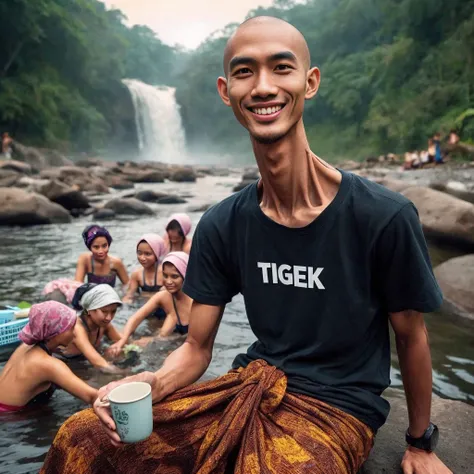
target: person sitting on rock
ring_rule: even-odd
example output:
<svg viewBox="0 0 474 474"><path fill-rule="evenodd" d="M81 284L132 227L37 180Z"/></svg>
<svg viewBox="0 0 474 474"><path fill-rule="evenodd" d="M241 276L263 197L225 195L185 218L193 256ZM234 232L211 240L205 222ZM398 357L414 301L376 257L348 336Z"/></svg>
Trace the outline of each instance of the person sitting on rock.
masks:
<svg viewBox="0 0 474 474"><path fill-rule="evenodd" d="M87 384L76 376L63 361L53 358L52 354L60 347L69 345L73 339L77 317L74 311L63 304L53 301L49 301L33 305L29 312L29 320L26 326L20 332L19 337L22 343L10 357L0 374L0 412L14 412L24 409L28 404L46 402L52 395L56 387L60 387L88 404L92 404L97 396L97 390Z"/></svg>
<svg viewBox="0 0 474 474"><path fill-rule="evenodd" d="M121 335L112 323L117 310L122 304L120 298L113 288L107 284L91 284L87 283L78 288L73 299L73 306L80 311L79 321L74 330L73 340L63 349L59 353L66 360L85 358L95 367L106 373L119 373L123 371L103 358L98 351L101 342L105 335L112 343L121 340Z"/></svg>
<svg viewBox="0 0 474 474"><path fill-rule="evenodd" d="M167 253L175 251L183 251L188 254L190 253L192 241L187 237L192 227L191 220L187 214L181 213L177 213L172 215L171 215L166 226L166 232L164 238L167 248Z"/></svg>
<svg viewBox="0 0 474 474"><path fill-rule="evenodd" d="M138 241L136 251L138 261L142 267L132 272L126 296L122 299L124 303L129 303L133 301L134 296L138 293L145 298L149 298L163 288L163 281L162 268L159 262L166 253L166 246L164 241L161 236L157 234L150 233L142 236Z"/></svg>
<svg viewBox="0 0 474 474"><path fill-rule="evenodd" d="M180 473L293 473L356 474L369 455L377 430L385 423L390 405L381 395L390 383L391 360L389 322L394 330L409 413L408 444L402 464L404 473L450 473L434 452L438 430L431 422L432 370L427 332L422 313L436 310L443 300L433 272L417 211L408 199L358 175L334 168L310 151L303 120L304 104L318 93L320 70L312 66L308 46L301 32L281 18L253 17L238 27L226 43L223 61L225 76L217 79L219 96L249 133L261 179L210 208L202 217L195 231L183 292L193 299L187 337L183 344L169 355L158 372L145 372L102 386L93 408L70 417L60 429L45 460L41 474L173 472ZM152 386L154 432L148 439L136 444L121 444L110 410L103 402L111 389L131 381L147 382ZM247 316L256 340L244 354L238 354L229 373L212 380L197 383L211 363L214 343L226 305L240 292L243 296Z"/></svg>
<svg viewBox="0 0 474 474"><path fill-rule="evenodd" d="M117 356L122 350L131 336L148 315L161 309L166 313L166 318L163 325L156 336L152 337L142 338L134 343L142 346L147 344L154 339L165 340L186 335L188 332L190 310L191 312L192 299L183 292L182 289L186 273L189 256L184 252L171 252L163 259L163 280L166 291L161 291L152 296L148 302L128 320L123 330L123 334L121 339L109 348L108 352L113 356Z"/></svg>

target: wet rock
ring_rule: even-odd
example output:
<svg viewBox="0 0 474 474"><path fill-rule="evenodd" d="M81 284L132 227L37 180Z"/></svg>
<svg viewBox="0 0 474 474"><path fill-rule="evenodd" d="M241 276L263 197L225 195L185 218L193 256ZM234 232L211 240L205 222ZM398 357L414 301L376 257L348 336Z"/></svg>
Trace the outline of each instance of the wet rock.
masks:
<svg viewBox="0 0 474 474"><path fill-rule="evenodd" d="M27 163L15 160L0 160L0 169L3 170L9 170L24 174L31 174L32 170L31 166Z"/></svg>
<svg viewBox="0 0 474 474"><path fill-rule="evenodd" d="M48 181L40 178L35 178L28 176L22 175L18 180L15 185L15 187L22 188L30 192L40 193L41 186L42 188Z"/></svg>
<svg viewBox="0 0 474 474"><path fill-rule="evenodd" d="M19 173L15 171L8 169L0 169L0 187L7 187L14 186L19 179L23 176Z"/></svg>
<svg viewBox="0 0 474 474"><path fill-rule="evenodd" d="M88 157L79 160L74 163L75 165L76 166L85 168L89 168L98 166L102 167L103 166L107 166L108 162L100 158L94 157ZM116 165L112 162L109 162L114 165Z"/></svg>
<svg viewBox="0 0 474 474"><path fill-rule="evenodd" d="M472 434L474 430L474 407L459 401L446 400L434 395L432 403L432 421L440 428L440 438L436 453L445 464L456 474L472 472L472 467L474 463L474 451L472 447ZM388 397L391 404L391 410L387 422L379 431L376 437L375 444L368 460L358 474L398 474L402 472L400 466L406 448L405 439L405 433L408 426L408 419L405 399L402 392L398 390L393 390L394 395Z"/></svg>
<svg viewBox="0 0 474 474"><path fill-rule="evenodd" d="M169 196L168 194L164 193L157 192L150 190L143 190L138 192L133 196L137 199L144 202L152 202L156 203L161 199Z"/></svg>
<svg viewBox="0 0 474 474"><path fill-rule="evenodd" d="M187 203L186 199L184 199L178 196L172 195L168 195L161 198L156 201L159 204L176 204Z"/></svg>
<svg viewBox="0 0 474 474"><path fill-rule="evenodd" d="M178 182L195 182L197 178L196 173L193 168L182 167L184 168L179 168L173 171L170 176L169 178L171 181Z"/></svg>
<svg viewBox="0 0 474 474"><path fill-rule="evenodd" d="M118 215L153 215L154 213L152 209L148 206L142 202L137 199L133 198L117 198L107 202L103 207L107 209L111 209Z"/></svg>
<svg viewBox="0 0 474 474"><path fill-rule="evenodd" d="M112 209L106 208L101 208L94 212L94 219L99 220L101 220L112 219L116 217L116 213Z"/></svg>
<svg viewBox="0 0 474 474"><path fill-rule="evenodd" d="M445 183L441 182L436 182L430 183L430 188L447 193L460 199L474 204L474 191L467 188L466 184L458 181L449 181Z"/></svg>
<svg viewBox="0 0 474 474"><path fill-rule="evenodd" d="M456 198L445 193L425 187L413 186L404 190L402 194L412 201L418 210L425 234L449 241L472 244L474 244L474 205Z"/></svg>
<svg viewBox="0 0 474 474"><path fill-rule="evenodd" d="M47 179L51 180L60 178L60 169L58 168L47 168L43 170L42 170L39 175L41 179Z"/></svg>
<svg viewBox="0 0 474 474"><path fill-rule="evenodd" d="M125 178L121 176L117 176L112 175L108 176L105 176L104 179L105 184L109 187L112 188L119 190L129 189L133 189L134 187L134 183Z"/></svg>
<svg viewBox="0 0 474 474"><path fill-rule="evenodd" d="M55 167L70 166L74 165L73 161L69 159L62 154L58 150L40 148L39 150L45 159L47 166Z"/></svg>
<svg viewBox="0 0 474 474"><path fill-rule="evenodd" d="M450 259L439 265L435 268L434 272L438 282L442 290L446 307L456 314L467 317L474 320L474 254L470 254Z"/></svg>
<svg viewBox="0 0 474 474"><path fill-rule="evenodd" d="M160 183L164 182L164 175L161 171L153 170L147 170L149 171L144 171L126 175L129 180L136 183Z"/></svg>
<svg viewBox="0 0 474 474"><path fill-rule="evenodd" d="M192 206L188 207L187 212L204 212L208 210L213 204L209 203L198 206Z"/></svg>
<svg viewBox="0 0 474 474"><path fill-rule="evenodd" d="M29 164L34 172L38 172L47 166L47 162L45 158L38 149L31 147L25 146L16 141L12 143L13 156L15 159Z"/></svg>
<svg viewBox="0 0 474 474"><path fill-rule="evenodd" d="M24 190L17 188L0 188L0 225L32 225L58 223L66 223L71 221L71 215L61 206L48 200L46 197L36 193L29 193Z"/></svg>
<svg viewBox="0 0 474 474"><path fill-rule="evenodd" d="M88 198L75 186L71 187L57 180L52 180L40 188L39 192L52 201L62 206L66 209L70 211L74 210L76 214L80 213L80 210L89 208L90 206Z"/></svg>
<svg viewBox="0 0 474 474"><path fill-rule="evenodd" d="M251 180L244 180L235 186L234 185L233 191L236 192L237 192L243 189L250 184L256 183L254 179Z"/></svg>

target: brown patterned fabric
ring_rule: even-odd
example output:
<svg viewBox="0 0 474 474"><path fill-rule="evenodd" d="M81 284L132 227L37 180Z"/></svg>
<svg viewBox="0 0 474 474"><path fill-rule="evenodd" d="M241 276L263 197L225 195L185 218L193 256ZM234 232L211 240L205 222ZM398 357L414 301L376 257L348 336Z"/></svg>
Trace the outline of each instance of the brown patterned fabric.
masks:
<svg viewBox="0 0 474 474"><path fill-rule="evenodd" d="M286 393L287 380L283 372L261 360L252 362L244 369L234 370L212 381L192 385L178 391L153 407L154 419L154 431L148 440L116 449L111 445L92 409L85 410L69 418L60 429L48 454L41 474L106 474L117 473L216 474L220 473L253 474L355 474L367 457L373 444L373 431L351 415L308 396Z"/></svg>

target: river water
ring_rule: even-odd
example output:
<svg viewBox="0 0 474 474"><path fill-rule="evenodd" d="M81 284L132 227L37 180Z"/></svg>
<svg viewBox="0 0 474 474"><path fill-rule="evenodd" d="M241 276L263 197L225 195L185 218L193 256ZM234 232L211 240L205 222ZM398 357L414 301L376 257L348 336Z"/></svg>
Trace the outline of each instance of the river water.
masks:
<svg viewBox="0 0 474 474"><path fill-rule="evenodd" d="M85 251L81 237L82 230L91 220L80 218L69 224L48 226L0 228L0 304L14 304L24 300L34 303L39 300L42 288L48 281L62 277L73 277L78 254ZM67 417L84 407L82 403L59 389L47 406L32 408L20 413L0 416L0 473L37 473L58 428ZM178 194L189 200L186 204L172 205L151 205L157 212L156 217L134 217L103 222L109 229L114 239L110 254L120 256L130 272L136 265L135 246L139 236L147 232L162 233L168 216L174 212L188 212L195 227L203 212L189 212L189 208L217 202L230 194L234 185L239 181L241 173L237 171L226 177L207 177L198 179L197 183L168 183L136 186L143 189L151 189ZM426 316L431 342L434 373L434 391L440 396L474 403L474 325L448 314L434 313ZM204 377L208 378L226 373L237 353L244 351L254 339L246 318L242 297L238 295L227 307L217 336L211 365ZM177 342L156 342L139 355L120 362L132 373L158 368L169 353L177 347ZM72 370L92 385L98 387L110 382L115 376L100 374L85 362L77 361L71 364ZM455 249L430 246L433 263L437 264L460 253ZM114 321L121 328L137 307L137 303L120 309ZM156 328L156 321L146 321L138 330L138 335L150 335ZM401 386L396 355L393 351L392 386ZM13 349L0 350L0 370Z"/></svg>

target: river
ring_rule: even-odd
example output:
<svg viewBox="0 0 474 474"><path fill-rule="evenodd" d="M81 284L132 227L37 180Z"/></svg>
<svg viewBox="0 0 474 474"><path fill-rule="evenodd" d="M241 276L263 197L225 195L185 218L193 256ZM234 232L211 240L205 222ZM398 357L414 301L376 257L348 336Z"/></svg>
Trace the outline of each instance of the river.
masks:
<svg viewBox="0 0 474 474"><path fill-rule="evenodd" d="M48 281L62 277L73 277L78 254L85 250L81 237L82 230L91 220L81 217L70 224L48 226L0 228L0 304L14 304L22 300L33 302L39 301L42 288ZM82 408L84 404L62 391L57 391L48 405L29 409L20 413L0 416L0 474L37 473L58 428L67 417ZM426 316L433 356L434 391L440 396L474 403L474 325L448 314L434 313ZM188 199L188 203L176 205L150 205L158 212L156 217L136 217L104 222L114 238L110 254L122 257L129 271L136 267L135 245L139 236L147 232L162 232L168 216L174 212L187 212L189 208L219 201L230 194L234 185L239 181L241 172L236 172L227 177L200 177L196 183L167 183L136 186L143 189L151 189L178 194ZM212 363L204 377L213 377L226 372L236 354L245 350L254 339L246 318L242 296L237 296L227 307L216 339ZM156 369L173 349L177 347L177 342L159 342L151 345L138 357L122 361L122 367L128 367L131 373ZM75 362L70 366L80 377L97 387L112 381L114 376L100 374L84 362ZM429 246L433 263L437 264L460 253L455 249ZM138 304L121 308L114 321L121 328ZM392 349L392 386L401 386L396 355ZM139 335L151 334L156 327L155 321L147 321L138 330ZM8 358L11 348L0 351L0 370ZM189 212L195 227L203 212Z"/></svg>

